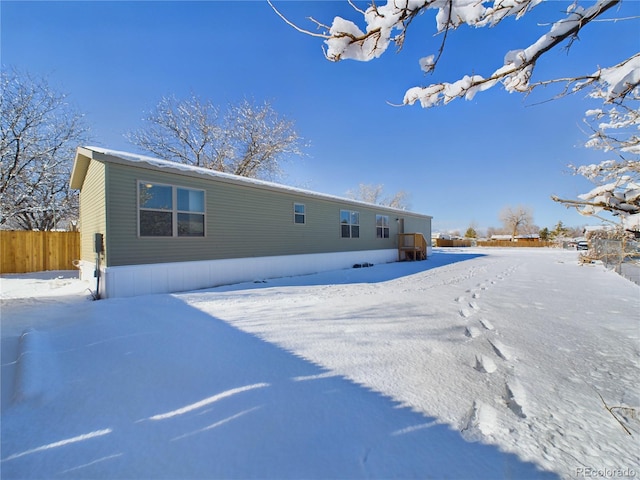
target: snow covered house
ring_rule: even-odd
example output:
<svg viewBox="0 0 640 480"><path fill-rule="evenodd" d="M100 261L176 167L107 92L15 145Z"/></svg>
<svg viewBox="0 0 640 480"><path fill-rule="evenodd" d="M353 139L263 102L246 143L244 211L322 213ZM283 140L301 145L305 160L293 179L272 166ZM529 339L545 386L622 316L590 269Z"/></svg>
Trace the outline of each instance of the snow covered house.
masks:
<svg viewBox="0 0 640 480"><path fill-rule="evenodd" d="M83 279L95 278L97 291L102 298L182 291L252 280L304 274L350 267L356 264L392 262L403 258L425 258L430 252L431 220L430 216L338 197L143 156L93 147L78 147L69 184L80 191L81 258L78 263Z"/></svg>

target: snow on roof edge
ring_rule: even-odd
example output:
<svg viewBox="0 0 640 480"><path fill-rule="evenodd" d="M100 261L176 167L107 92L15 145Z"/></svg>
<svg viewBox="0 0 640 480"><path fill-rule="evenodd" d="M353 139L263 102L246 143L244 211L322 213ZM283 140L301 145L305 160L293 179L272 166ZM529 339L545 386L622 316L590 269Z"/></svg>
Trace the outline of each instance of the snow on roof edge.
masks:
<svg viewBox="0 0 640 480"><path fill-rule="evenodd" d="M432 218L430 215L362 201L285 185L274 182L251 178L213 170L202 167L194 166L129 152L115 150L94 146L84 146L85 149L98 153L114 157L134 163L144 163L159 168L167 168L208 177L213 177L240 183L294 193L321 198L383 209L400 213L409 214Z"/></svg>

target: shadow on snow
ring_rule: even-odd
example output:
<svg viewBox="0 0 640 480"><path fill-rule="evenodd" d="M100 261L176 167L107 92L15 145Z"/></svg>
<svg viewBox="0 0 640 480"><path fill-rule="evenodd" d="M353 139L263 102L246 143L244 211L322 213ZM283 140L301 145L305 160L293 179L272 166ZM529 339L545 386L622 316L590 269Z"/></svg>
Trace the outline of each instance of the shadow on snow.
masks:
<svg viewBox="0 0 640 480"><path fill-rule="evenodd" d="M166 294L132 299L116 299L92 303L87 320L75 325L52 328L47 331L58 368L59 392L10 407L2 417L2 478L82 477L141 478L489 478L557 478L514 455L500 451L494 446L467 442L456 431L347 380L252 335L243 332Z"/></svg>
<svg viewBox="0 0 640 480"><path fill-rule="evenodd" d="M224 292L286 286L301 286L334 285L362 283L377 283L390 281L417 274L456 263L486 256L486 254L472 253L466 253L460 250L452 249L446 252L436 251L424 261L418 261L396 262L384 264L379 264L364 268L350 268L299 276L275 278L262 281L241 283L216 287L209 289L200 290L197 292L213 291Z"/></svg>

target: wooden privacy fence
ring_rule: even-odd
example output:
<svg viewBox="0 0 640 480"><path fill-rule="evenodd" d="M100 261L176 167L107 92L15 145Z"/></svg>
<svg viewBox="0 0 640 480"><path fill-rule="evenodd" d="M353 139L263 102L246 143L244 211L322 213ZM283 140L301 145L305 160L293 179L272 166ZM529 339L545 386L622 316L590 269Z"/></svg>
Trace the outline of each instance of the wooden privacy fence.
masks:
<svg viewBox="0 0 640 480"><path fill-rule="evenodd" d="M0 230L0 274L9 273L23 273L53 270L74 270L73 261L80 258L80 232L32 231L8 231Z"/></svg>
<svg viewBox="0 0 640 480"><path fill-rule="evenodd" d="M437 238L439 239L435 239L435 247L469 247L474 245L471 239L443 239Z"/></svg>
<svg viewBox="0 0 640 480"><path fill-rule="evenodd" d="M518 239L517 241L501 240L477 241L477 246L482 247L548 247L556 245L554 242L537 240Z"/></svg>
<svg viewBox="0 0 640 480"><path fill-rule="evenodd" d="M547 241L523 239L519 239L515 241L501 240L475 241L471 239L435 239L435 247L468 247L472 246L485 247L545 247L556 246L557 244L553 242Z"/></svg>

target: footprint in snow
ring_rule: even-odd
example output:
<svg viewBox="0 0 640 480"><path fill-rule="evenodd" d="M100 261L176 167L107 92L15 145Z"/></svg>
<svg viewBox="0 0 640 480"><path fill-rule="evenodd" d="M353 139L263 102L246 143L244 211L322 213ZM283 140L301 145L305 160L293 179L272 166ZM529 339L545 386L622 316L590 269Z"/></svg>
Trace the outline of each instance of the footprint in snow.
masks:
<svg viewBox="0 0 640 480"><path fill-rule="evenodd" d="M494 339L489 341L495 352L498 356L504 360L511 360L514 356L512 350L497 339Z"/></svg>
<svg viewBox="0 0 640 480"><path fill-rule="evenodd" d="M471 326L467 326L465 329L465 336L469 337L470 338L474 338L479 337L481 333L479 329L475 327Z"/></svg>
<svg viewBox="0 0 640 480"><path fill-rule="evenodd" d="M468 441L477 441L481 440L485 437L499 432L501 429L498 422L498 412L492 407L480 401L476 400L474 403L466 421L462 426L461 431L462 436Z"/></svg>
<svg viewBox="0 0 640 480"><path fill-rule="evenodd" d="M460 296L455 298L455 301L459 303L464 302L465 298L464 296Z"/></svg>
<svg viewBox="0 0 640 480"><path fill-rule="evenodd" d="M484 373L492 373L496 371L497 367L494 361L490 358L483 355L477 356L477 354L475 358L476 362L474 368L478 371Z"/></svg>
<svg viewBox="0 0 640 480"><path fill-rule="evenodd" d="M461 308L459 312L460 316L467 318L471 316L472 314L472 312L465 308Z"/></svg>
<svg viewBox="0 0 640 480"><path fill-rule="evenodd" d="M472 294L472 298L476 299L479 298L480 298L481 294L477 292L476 292Z"/></svg>
<svg viewBox="0 0 640 480"><path fill-rule="evenodd" d="M509 409L520 418L526 418L527 416L524 410L527 400L526 392L518 380L514 378L505 384L505 395L504 399Z"/></svg>
<svg viewBox="0 0 640 480"><path fill-rule="evenodd" d="M481 318L480 323L485 329L490 330L494 330L494 326L487 320L486 319L482 319Z"/></svg>
<svg viewBox="0 0 640 480"><path fill-rule="evenodd" d="M475 310L479 310L480 309L479 305L475 302L469 302L469 307L470 307Z"/></svg>

